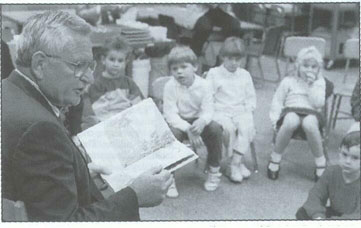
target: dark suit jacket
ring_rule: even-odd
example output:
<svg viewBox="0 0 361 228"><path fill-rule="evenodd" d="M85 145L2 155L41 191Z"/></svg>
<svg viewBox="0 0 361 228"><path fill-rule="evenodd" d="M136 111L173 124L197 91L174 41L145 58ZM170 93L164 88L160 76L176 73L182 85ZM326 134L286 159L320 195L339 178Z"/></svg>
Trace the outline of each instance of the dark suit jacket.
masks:
<svg viewBox="0 0 361 228"><path fill-rule="evenodd" d="M2 81L2 142L1 146L2 160L2 191L3 197L12 200L20 200L25 203L29 220L34 221L102 221L139 220L139 209L136 194L130 187L116 193L105 200L92 180L84 158L69 136L63 124L53 113L50 107L42 95L29 83L15 72L12 72L9 78Z"/></svg>

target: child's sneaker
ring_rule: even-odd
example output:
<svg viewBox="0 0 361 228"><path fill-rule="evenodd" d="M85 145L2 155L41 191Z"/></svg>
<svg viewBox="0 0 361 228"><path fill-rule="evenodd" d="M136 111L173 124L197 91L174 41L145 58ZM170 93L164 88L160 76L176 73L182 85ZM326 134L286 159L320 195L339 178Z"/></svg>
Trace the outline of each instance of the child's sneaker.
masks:
<svg viewBox="0 0 361 228"><path fill-rule="evenodd" d="M231 181L237 183L241 183L243 179L243 176L241 171L239 167L235 165L229 165L226 170L226 175L230 180Z"/></svg>
<svg viewBox="0 0 361 228"><path fill-rule="evenodd" d="M241 172L244 179L246 179L250 177L251 173L243 163L240 165L240 172Z"/></svg>
<svg viewBox="0 0 361 228"><path fill-rule="evenodd" d="M210 165L210 168L207 174L208 175L207 178L206 182L204 183L204 187L206 191L215 191L217 188L219 184L221 175L223 175L219 172L220 168L221 167L211 167Z"/></svg>
<svg viewBox="0 0 361 228"><path fill-rule="evenodd" d="M177 190L174 177L171 178L173 178L173 182L172 183L168 189L166 196L169 198L176 198L180 195L179 194Z"/></svg>

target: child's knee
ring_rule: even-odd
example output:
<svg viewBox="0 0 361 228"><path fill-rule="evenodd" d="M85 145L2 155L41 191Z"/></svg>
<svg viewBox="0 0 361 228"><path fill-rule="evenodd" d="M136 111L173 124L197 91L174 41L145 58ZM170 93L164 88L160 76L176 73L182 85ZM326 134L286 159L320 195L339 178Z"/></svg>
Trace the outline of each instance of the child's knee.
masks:
<svg viewBox="0 0 361 228"><path fill-rule="evenodd" d="M302 127L305 132L314 132L319 131L319 124L316 116L312 115L309 115L305 117L302 122Z"/></svg>
<svg viewBox="0 0 361 228"><path fill-rule="evenodd" d="M221 138L223 137L223 129L221 125L214 121L212 121L206 126L206 130L210 133L208 134Z"/></svg>
<svg viewBox="0 0 361 228"><path fill-rule="evenodd" d="M300 125L300 120L299 116L295 113L288 113L284 118L282 125L282 127L293 131L297 129Z"/></svg>

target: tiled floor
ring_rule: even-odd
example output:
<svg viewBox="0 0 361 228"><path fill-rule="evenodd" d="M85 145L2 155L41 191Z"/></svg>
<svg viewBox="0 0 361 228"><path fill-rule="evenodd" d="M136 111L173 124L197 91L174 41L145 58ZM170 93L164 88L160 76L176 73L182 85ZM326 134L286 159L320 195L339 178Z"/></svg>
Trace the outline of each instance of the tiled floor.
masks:
<svg viewBox="0 0 361 228"><path fill-rule="evenodd" d="M272 137L271 125L268 117L271 99L276 88L276 84L265 83L262 87L257 89L257 109L255 113L255 122L257 130L257 135L255 141L259 166L259 173L253 173L250 179L245 181L241 184L233 184L226 177L222 177L219 189L211 193L203 191L203 186L206 176L203 172L206 154L200 153L201 158L199 164L192 163L184 167L176 173L176 181L180 195L178 199L167 199L158 207L145 209L141 209L141 220L239 220L280 219L293 219L296 212L306 199L309 190L313 185L314 160L308 146L307 142L292 140L286 151L281 166L280 178L276 181L271 181L266 176L266 167L272 147L271 143ZM359 69L355 67L351 68L347 83L343 86L342 81L344 71L343 66L329 70L324 70L324 76L334 82L336 89L346 85L352 89L357 79ZM337 148L342 136L352 124L351 120L338 121L336 128L330 134L329 153L332 163L336 162L337 156ZM266 78L276 77L275 63L266 57L263 61ZM259 71L256 63L252 61L250 73L259 77ZM349 99L343 101L341 108L345 110L350 110ZM246 158L246 165L252 169L252 161L249 154ZM281 63L282 70L286 64ZM262 84L256 83L258 88Z"/></svg>

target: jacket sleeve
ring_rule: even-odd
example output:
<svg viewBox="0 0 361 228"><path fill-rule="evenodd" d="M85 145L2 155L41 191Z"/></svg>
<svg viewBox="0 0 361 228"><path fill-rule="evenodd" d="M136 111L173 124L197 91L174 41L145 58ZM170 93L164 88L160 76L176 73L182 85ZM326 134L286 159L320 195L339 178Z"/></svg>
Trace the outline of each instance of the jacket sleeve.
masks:
<svg viewBox="0 0 361 228"><path fill-rule="evenodd" d="M60 126L54 123L44 121L33 124L23 135L19 141L17 148L12 158L14 166L14 173L20 198L25 204L30 221L108 221L131 220L139 220L138 203L136 195L132 189L128 188L118 192L106 199L98 201L94 200L91 187L92 183L87 166L85 161L75 162L76 153L80 152L76 150L69 137L65 134ZM93 190L98 191L94 186Z"/></svg>
<svg viewBox="0 0 361 228"><path fill-rule="evenodd" d="M325 100L326 86L325 79L322 77L321 77L312 84L309 90L309 94L308 98L312 106L317 109L322 108L325 104Z"/></svg>
<svg viewBox="0 0 361 228"><path fill-rule="evenodd" d="M326 204L327 200L329 197L328 187L329 183L328 182L332 179L331 176L332 175L329 169L326 169L324 173L318 181L310 191L307 200L303 206L309 216L313 218L321 217L322 218L326 218Z"/></svg>
<svg viewBox="0 0 361 228"><path fill-rule="evenodd" d="M165 85L163 97L164 104L163 106L164 116L167 122L173 127L181 130L186 132L191 125L186 121L181 118L179 114L179 110L177 104L177 94L176 90L172 85L172 80L168 81L166 85Z"/></svg>
<svg viewBox="0 0 361 228"><path fill-rule="evenodd" d="M202 120L204 120L207 125L210 123L213 117L214 111L214 105L213 100L212 89L208 81L205 81L204 92L204 97L203 97L200 109L201 110L199 116Z"/></svg>
<svg viewBox="0 0 361 228"><path fill-rule="evenodd" d="M351 103L351 112L353 116L356 121L360 121L360 80L357 80L357 81L353 90L352 96L350 101Z"/></svg>
<svg viewBox="0 0 361 228"><path fill-rule="evenodd" d="M246 106L248 111L254 111L256 109L256 105L257 101L256 94L254 86L251 75L247 72L247 78L246 95Z"/></svg>

